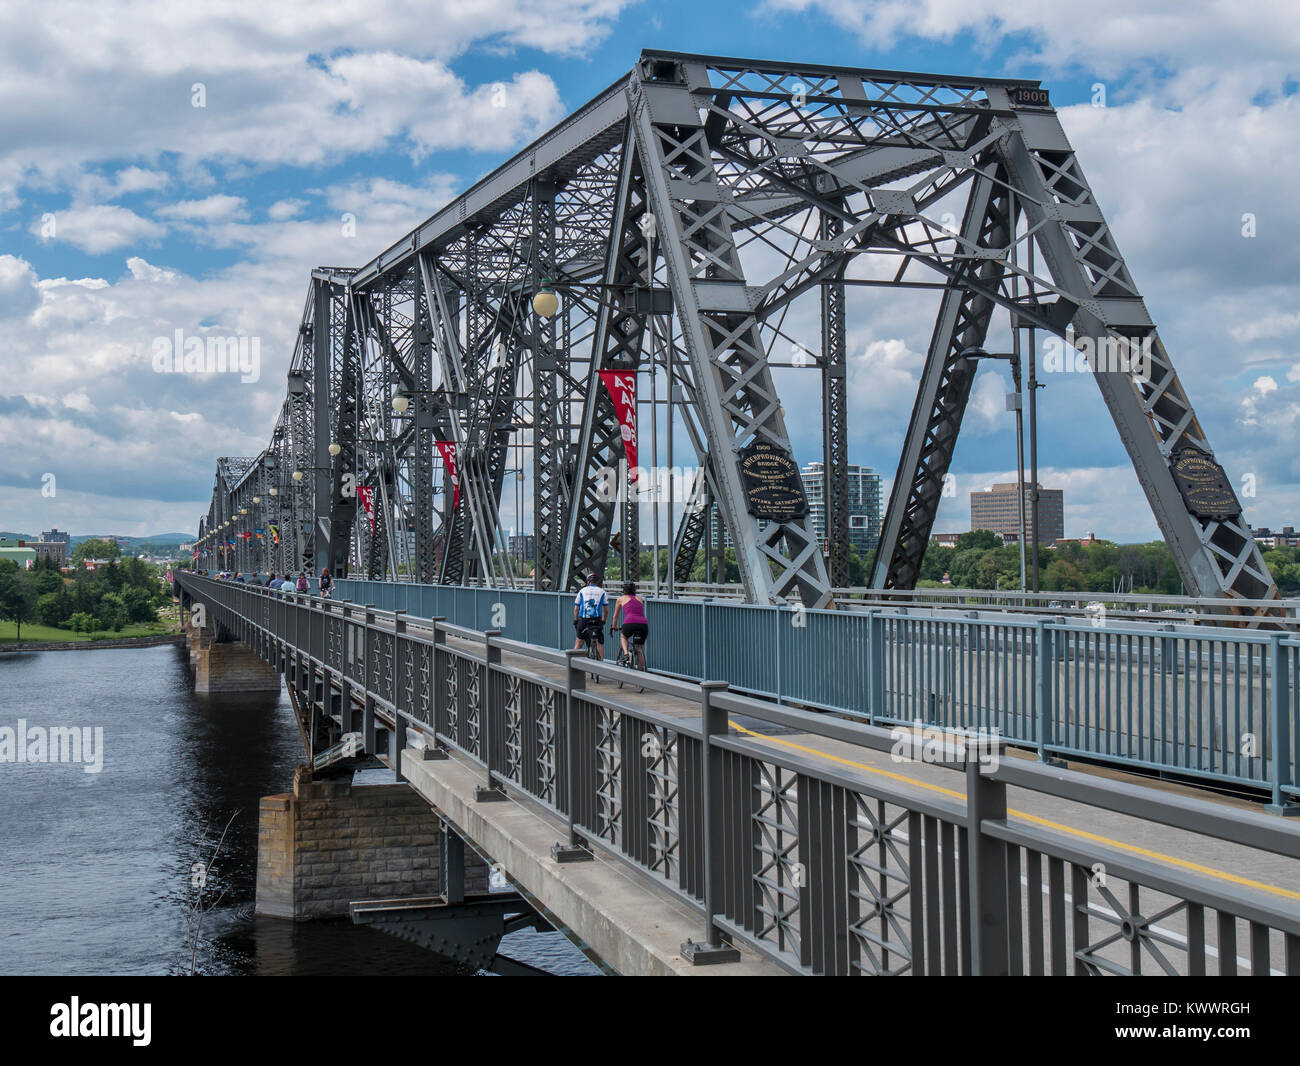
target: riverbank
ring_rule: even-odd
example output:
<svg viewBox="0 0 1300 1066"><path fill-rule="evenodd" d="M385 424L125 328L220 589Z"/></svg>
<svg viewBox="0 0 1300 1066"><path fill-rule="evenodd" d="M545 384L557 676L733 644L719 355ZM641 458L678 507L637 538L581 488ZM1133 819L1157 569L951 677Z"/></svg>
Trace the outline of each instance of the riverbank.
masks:
<svg viewBox="0 0 1300 1066"><path fill-rule="evenodd" d="M150 647L168 644L180 644L184 642L184 634L179 632L136 637L89 639L65 642L30 642L18 643L0 642L0 652L23 651L94 650L104 648L133 648Z"/></svg>

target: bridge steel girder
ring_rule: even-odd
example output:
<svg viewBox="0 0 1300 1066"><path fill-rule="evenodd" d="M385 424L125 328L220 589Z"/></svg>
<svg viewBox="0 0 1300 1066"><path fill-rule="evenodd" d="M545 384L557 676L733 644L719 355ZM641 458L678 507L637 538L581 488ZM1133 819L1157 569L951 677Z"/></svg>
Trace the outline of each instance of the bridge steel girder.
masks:
<svg viewBox="0 0 1300 1066"><path fill-rule="evenodd" d="M962 350L984 344L994 305L992 301L972 288L959 286L945 289L931 341L877 549L873 587L914 588L930 536L974 379L976 364L961 355ZM999 250L1009 245L1011 228L1004 182L982 176L972 185L961 229L963 240L974 249ZM997 258L964 258L965 269L979 273L986 286L996 287L1004 269Z"/></svg>
<svg viewBox="0 0 1300 1066"><path fill-rule="evenodd" d="M822 341L823 489L829 577L833 588L844 588L850 584L850 558L848 462L846 330L846 294L842 277L837 276L823 282L821 295ZM843 234L843 218L837 214L822 211L820 221L822 241L833 242Z"/></svg>
<svg viewBox="0 0 1300 1066"><path fill-rule="evenodd" d="M575 465L570 494L560 588L582 586L589 571L604 574L617 502L627 493L625 464L626 454L613 404L597 371L603 369L635 370L640 365L645 319L629 310L610 294L634 286L648 274L646 242L635 222L645 212L645 197L638 161L629 136L625 137L602 277L605 295L600 301L592 344L592 365L587 378L582 422L575 450ZM639 563L639 535L635 502L623 501L623 556L630 550Z"/></svg>
<svg viewBox="0 0 1300 1066"><path fill-rule="evenodd" d="M876 587L910 588L917 579L975 373L959 354L986 337L994 310L1008 310L1018 328L1151 342L1152 377L1097 367L1094 376L1189 592L1202 596L1270 598L1277 592L1243 516L1201 519L1186 504L1170 467L1181 448L1214 454L1056 116L1037 82L735 59L647 50L631 71L392 246L359 268L316 268L291 368L302 387L290 391L266 453L275 463L247 478L223 459L201 530L210 545L250 496L274 480L280 500L269 510L294 534L239 559L340 571L365 558L371 573L448 581L514 582L501 528L502 481L509 447L530 447L538 587L569 587L583 570L604 568L619 505L597 486L625 455L599 369L640 365L647 316L623 302L625 290L665 283L672 296L670 388L680 387L694 407L687 424L709 497L736 547L742 583L750 601L829 606L833 588L847 581L848 285L867 284L943 291L871 578ZM827 553L809 518L758 519L750 510L737 452L760 440L790 454L792 443L774 376L774 349L792 340L785 314L806 296L820 305L820 337L800 346L820 354ZM684 515L674 544L676 577L688 574L711 520L700 510ZM344 473L376 489L377 529L358 528ZM565 308L555 321L539 321L527 306L542 276L557 283ZM453 510L434 439L454 442L461 477L460 506ZM621 523L629 557L638 552L637 503L624 500ZM415 389L409 414L389 414L387 391L398 385ZM967 197L962 225L934 219L959 193ZM635 223L648 212L657 223L651 250ZM442 523L435 528L434 484L443 488ZM899 269L859 271L892 256Z"/></svg>
<svg viewBox="0 0 1300 1066"><path fill-rule="evenodd" d="M559 587L562 565L564 508L568 496L559 489L566 481L569 413L561 408L561 374L566 368L556 342L556 321L551 318L538 320L534 330L532 426L536 476L533 480L533 505L535 548L535 588L551 591ZM547 183L536 188L531 199L533 237L537 247L532 282L537 289L543 281L555 282L557 270L555 258L556 232L555 189Z"/></svg>
<svg viewBox="0 0 1300 1066"><path fill-rule="evenodd" d="M1238 502L1235 518L1205 519L1193 513L1174 480L1171 461L1183 447L1193 447L1213 459L1213 451L1145 305L1054 111L1021 111L998 147L1036 240L1062 298L1077 307L1071 322L1076 337L1151 339L1150 372L1143 376L1094 366L1093 375L1190 595L1256 599L1279 598L1278 590ZM1006 89L992 89L989 96L996 106L1007 101Z"/></svg>

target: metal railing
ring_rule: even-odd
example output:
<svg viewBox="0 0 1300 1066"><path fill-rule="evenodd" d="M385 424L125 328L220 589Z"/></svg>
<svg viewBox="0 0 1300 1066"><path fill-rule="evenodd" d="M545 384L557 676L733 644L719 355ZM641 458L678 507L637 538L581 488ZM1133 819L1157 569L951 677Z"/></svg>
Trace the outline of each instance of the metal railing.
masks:
<svg viewBox="0 0 1300 1066"><path fill-rule="evenodd" d="M1094 591L1024 591L1016 589L982 589L953 586L907 589L877 589L864 586L848 586L831 589L840 609L858 610L871 607L898 606L920 611L932 608L993 611L1015 615L1041 615L1089 618L1099 604L1115 619L1150 624L1182 623L1199 625L1264 623L1287 630L1300 630L1300 597L1265 599L1198 597L1161 593L1133 593ZM745 589L738 583L676 582L672 590L675 598L745 602ZM515 576L511 581L511 590L533 592L533 579ZM479 588L498 587L472 578L466 586ZM1269 617L1250 618L1247 612L1267 612ZM650 593L650 583L642 579L641 590ZM404 574L396 583L408 583Z"/></svg>
<svg viewBox="0 0 1300 1066"><path fill-rule="evenodd" d="M1054 756L1095 759L1140 770L1176 774L1224 785L1267 790L1277 811L1300 796L1300 685L1296 684L1300 636L1243 629L1060 621L888 608L860 612L820 611L719 602L647 598L649 669L691 680L723 679L735 690L783 703L853 715L875 724L922 722L962 731L995 731L1008 743L1035 749L1044 760ZM334 595L419 617L441 617L469 629L498 631L511 640L560 650L573 645L572 597L563 593L341 580ZM617 646L613 638L606 643L606 657L613 660Z"/></svg>
<svg viewBox="0 0 1300 1066"><path fill-rule="evenodd" d="M729 718L740 718L873 751L922 758L922 741L906 730L891 731L741 696L715 680L702 684L638 673L437 620L313 597L281 594L185 574L177 580L232 635L247 642L304 692L320 677L326 697L337 687L344 731L359 723L372 751L379 717L391 721L398 754L412 729L482 767L487 787L515 789L567 820L574 837L639 869L699 914L705 940L745 944L797 974L1137 974L1300 974L1300 911L1291 892L1268 894L1142 858L1127 851L1008 816L1008 786L1072 801L1090 825L1089 809L1109 810L1290 858L1300 858L1300 826L1279 819L1011 758L983 761L945 748L946 766L965 774L966 804L899 784L896 774L876 776L751 729L729 730ZM588 686L591 676L629 680L691 709L685 716L622 701L612 685ZM1023 654L1025 642L1012 639L999 656Z"/></svg>

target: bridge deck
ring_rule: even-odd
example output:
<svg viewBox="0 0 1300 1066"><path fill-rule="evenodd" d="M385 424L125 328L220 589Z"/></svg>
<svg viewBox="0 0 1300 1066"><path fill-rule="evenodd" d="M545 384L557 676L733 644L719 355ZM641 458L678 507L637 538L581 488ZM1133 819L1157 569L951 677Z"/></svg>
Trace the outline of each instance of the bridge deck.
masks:
<svg viewBox="0 0 1300 1066"><path fill-rule="evenodd" d="M1300 860L1167 826L1138 817L1078 804L1034 791L1010 787L1007 796L1010 820L1067 834L1085 848L1094 848L1103 867L1105 853L1112 849L1175 872L1196 874L1221 888L1243 889L1273 902L1300 903ZM874 777L917 797L938 795L964 804L966 796L964 776L942 766L892 758L889 754L742 716L729 718L730 734L741 734L781 752L833 763L838 770L868 780ZM556 876L556 864L550 863L549 847L564 824L513 790L510 804L472 804L472 787L483 780L482 770L455 762L422 762L407 755L402 764L413 784L440 809L447 810L432 792L446 802L455 798L473 826L462 825L473 840L495 823L503 823L534 847L545 845L544 862L551 866L548 877L537 878L542 887ZM668 927L668 916L692 915L684 928L688 936L699 924L688 909L629 870L625 864L602 858L600 869L574 875L593 890L621 901L649 891L660 900L651 923L660 934ZM592 679L603 700L698 723L699 704L662 694ZM1086 764L1070 764L1070 768L1212 801L1225 809L1258 810L1258 803ZM501 664L563 684L563 667L504 650ZM1174 913L1160 923L1160 930L1181 939L1186 933L1184 916ZM474 641L450 637L447 642L466 652L482 651ZM1031 760L1033 754L1009 749L1004 757ZM1250 963L1241 944L1237 964L1244 971ZM669 934L655 946L666 952L674 942ZM513 877L521 867L501 859ZM685 965L670 952L669 966ZM532 863L535 854L525 850L520 857ZM499 824L491 835L501 843ZM630 912L641 914L639 902ZM467 789L471 802L462 802Z"/></svg>

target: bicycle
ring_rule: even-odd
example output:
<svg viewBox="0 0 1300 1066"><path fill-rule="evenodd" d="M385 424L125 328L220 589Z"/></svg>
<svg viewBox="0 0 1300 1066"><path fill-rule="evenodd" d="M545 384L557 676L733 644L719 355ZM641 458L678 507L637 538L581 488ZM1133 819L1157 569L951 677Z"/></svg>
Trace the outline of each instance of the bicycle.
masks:
<svg viewBox="0 0 1300 1066"><path fill-rule="evenodd" d="M620 650L615 665L642 672L648 672L645 662L644 637L638 634L629 639L627 652ZM620 679L617 683L619 688L623 688L624 682ZM644 687L637 685L637 692L644 692ZM622 627L613 627L613 632L618 632Z"/></svg>
<svg viewBox="0 0 1300 1066"><path fill-rule="evenodd" d="M598 662L603 661L599 648L598 635L603 635L602 629L597 625L583 625L580 630L580 636L586 648L588 658ZM599 678L593 673L590 679L595 683L599 684Z"/></svg>

